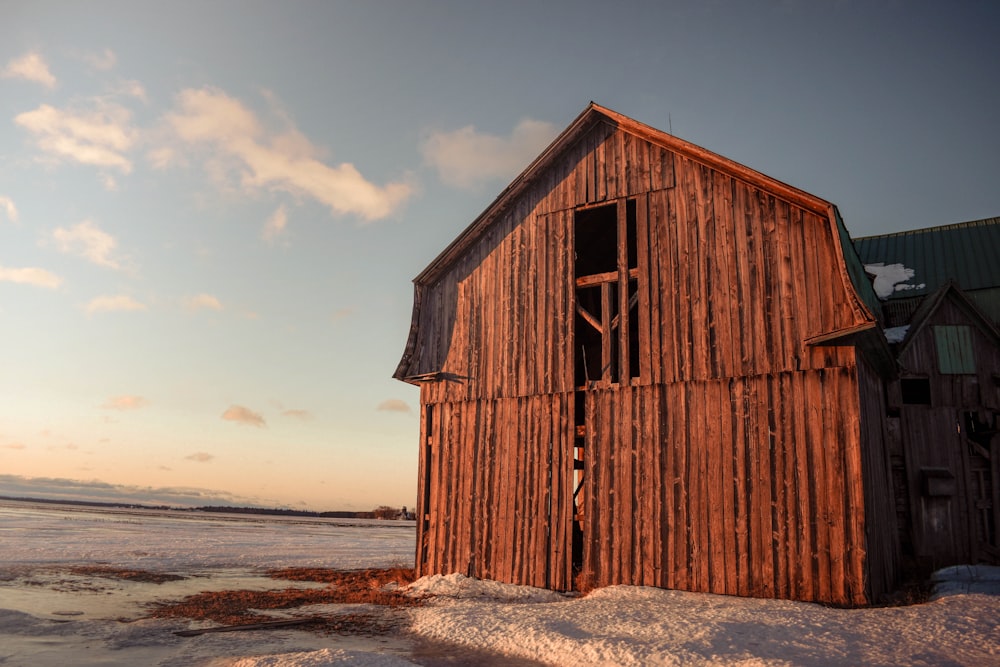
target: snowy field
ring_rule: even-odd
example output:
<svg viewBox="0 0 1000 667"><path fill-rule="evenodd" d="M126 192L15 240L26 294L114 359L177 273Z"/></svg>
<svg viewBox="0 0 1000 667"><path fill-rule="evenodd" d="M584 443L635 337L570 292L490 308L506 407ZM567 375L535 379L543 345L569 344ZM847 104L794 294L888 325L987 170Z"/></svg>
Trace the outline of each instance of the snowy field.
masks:
<svg viewBox="0 0 1000 667"><path fill-rule="evenodd" d="M182 637L172 633L191 626L183 620L147 619L148 604L208 590L274 589L318 584L279 582L263 577L263 569L290 566L352 568L410 565L414 546L414 523L210 515L130 510L100 511L0 501L0 666L133 665L239 667L319 667L327 665L383 666L488 664L493 665L951 665L1000 666L1000 568L955 568L939 574L938 595L925 605L849 611L795 602L744 599L633 587L610 587L578 599L540 590L467 579L458 575L428 577L413 584L410 590L437 595L425 606L392 611L404 615L404 632L392 636L344 637L288 628ZM160 584L106 579L73 571L79 565L101 565L176 574L185 578Z"/></svg>

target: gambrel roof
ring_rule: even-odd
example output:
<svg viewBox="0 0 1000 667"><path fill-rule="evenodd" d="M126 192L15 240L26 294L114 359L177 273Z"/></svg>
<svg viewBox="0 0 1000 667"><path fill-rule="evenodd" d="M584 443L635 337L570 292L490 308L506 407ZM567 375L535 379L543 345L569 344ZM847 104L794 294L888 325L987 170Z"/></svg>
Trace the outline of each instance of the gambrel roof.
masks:
<svg viewBox="0 0 1000 667"><path fill-rule="evenodd" d="M836 207L827 201L700 147L591 102L577 118L522 172L509 184L487 208L414 279L415 289L412 323L406 349L394 376L399 379L416 380L410 361L415 350L424 292L432 287L487 234L491 227L515 206L522 195L543 179L551 176L551 171L560 160L576 147L578 143L602 123L650 144L720 172L827 220L832 237L840 246L837 274L847 296L847 306L853 314L851 323L836 331L827 331L805 342L818 345L848 343L858 334L876 329L881 311L878 300ZM833 275L810 277L818 281L830 281Z"/></svg>

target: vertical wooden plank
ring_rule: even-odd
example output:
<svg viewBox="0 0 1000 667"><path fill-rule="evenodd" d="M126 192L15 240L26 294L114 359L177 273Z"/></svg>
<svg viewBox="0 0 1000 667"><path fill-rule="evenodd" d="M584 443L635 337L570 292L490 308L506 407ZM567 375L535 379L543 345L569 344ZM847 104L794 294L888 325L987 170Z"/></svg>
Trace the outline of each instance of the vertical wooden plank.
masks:
<svg viewBox="0 0 1000 667"><path fill-rule="evenodd" d="M846 574L848 582L847 595L850 604L862 604L867 601L865 562L866 556L866 535L869 514L876 522L880 508L868 506L864 492L865 462L862 458L862 446L873 453L882 451L881 432L869 439L863 437L861 431L862 424L856 410L851 410L844 415L854 415L845 425L848 440L845 444L845 456L844 477L846 492L844 505L845 517L847 560ZM842 403L849 405L856 399L862 407L862 414L870 417L873 423L875 415L866 413L863 406L864 397L858 376L845 368L845 381L842 388ZM870 469L868 479L874 482L877 474L876 468L880 462L878 457L872 456L867 462ZM879 489L879 497L891 497L887 489ZM873 538L870 546L877 550L882 544Z"/></svg>
<svg viewBox="0 0 1000 667"><path fill-rule="evenodd" d="M664 509L665 534L663 538L663 554L661 559L664 585L668 588L677 588L676 537L678 530L678 510L676 500L676 489L677 481L675 476L677 436L673 423L674 412L676 404L677 383L667 385L658 385L662 388L660 406L662 465L661 505Z"/></svg>
<svg viewBox="0 0 1000 667"><path fill-rule="evenodd" d="M495 399L496 416L498 484L496 504L498 518L494 554L494 567L493 576L499 581L507 582L511 581L510 572L510 558L512 543L511 530L514 519L513 508L509 503L511 499L510 447L508 432L508 401L503 399Z"/></svg>
<svg viewBox="0 0 1000 667"><path fill-rule="evenodd" d="M611 380L626 385L631 383L630 373L629 328L630 310L628 306L629 302L629 282L627 232L627 208L625 199L618 199L616 209L616 216L619 242L617 251L618 273L618 312L619 321L617 331L612 332L611 336L616 336L619 343L618 353L618 375Z"/></svg>
<svg viewBox="0 0 1000 667"><path fill-rule="evenodd" d="M783 513L785 571L784 596L791 599L796 599L799 588L797 582L798 574L802 566L798 544L798 528L796 478L798 462L796 456L796 423L799 417L795 411L792 395L794 374L782 373L778 378L777 394L779 398L780 414L779 420L780 428L781 453L784 470L781 512Z"/></svg>
<svg viewBox="0 0 1000 667"><path fill-rule="evenodd" d="M691 216L688 207L688 197L690 190L688 183L690 165L689 161L681 160L681 186L675 191L671 191L668 197L672 211L676 211L676 218L671 217L671 231L676 250L676 256L672 258L672 284L674 288L672 303L672 319L674 339L667 342L676 353L677 379L681 381L691 380L694 376L692 371L693 359L691 321L692 277L690 269L692 259L688 241L688 228L691 223Z"/></svg>
<svg viewBox="0 0 1000 667"><path fill-rule="evenodd" d="M827 395L827 403L824 408L828 434L833 436L824 449L827 455L827 498L831 540L830 545L831 577L833 600L844 605L849 602L846 591L847 571L847 547L846 543L847 531L845 518L846 482L844 478L845 460L845 449L856 443L845 427L844 415L855 414L856 407L844 404L843 398L845 382L849 382L846 377L850 371L842 368L832 370Z"/></svg>
<svg viewBox="0 0 1000 667"><path fill-rule="evenodd" d="M612 329L611 302L611 283L601 283L600 287L601 293L602 323L602 360L605 364L601 374L602 383L607 384L615 380L612 375L612 365L610 361L612 358L612 337L617 333Z"/></svg>
<svg viewBox="0 0 1000 667"><path fill-rule="evenodd" d="M732 413L734 417L734 463L735 467L734 490L737 533L737 582L739 595L748 597L751 593L752 579L750 568L750 552L751 548L750 533L751 515L749 482L751 473L749 440L751 436L750 419L750 409L751 401L748 395L749 378L744 377L733 379Z"/></svg>
<svg viewBox="0 0 1000 667"><path fill-rule="evenodd" d="M703 329L705 320L703 306L704 293L701 281L702 277L700 247L698 193L699 187L698 176L700 165L685 159L676 200L679 206L678 219L678 239L681 256L679 284L682 290L680 321L683 328L681 343L684 354L685 373L682 377L687 380L705 379Z"/></svg>
<svg viewBox="0 0 1000 667"><path fill-rule="evenodd" d="M738 595L738 573L737 518L736 514L735 463L736 442L733 426L734 413L732 408L733 394L733 381L730 377L717 383L718 393L718 416L720 433L718 437L720 461L719 495L721 499L722 523L722 544L725 578L723 592L729 595Z"/></svg>
<svg viewBox="0 0 1000 667"><path fill-rule="evenodd" d="M484 481L481 492L477 498L478 514L482 523L481 539L482 561L482 573L477 576L485 578L494 578L494 553L499 519L497 509L496 494L499 466L496 449L495 411L496 407L496 400L480 401L483 415L481 422L480 438L484 454L481 467Z"/></svg>
<svg viewBox="0 0 1000 667"><path fill-rule="evenodd" d="M795 370L796 344L802 339L797 337L796 324L799 305L793 285L793 273L790 236L793 232L791 228L791 205L778 199L775 203L775 233L773 239L777 296L776 301L777 328L776 332L780 345L780 370Z"/></svg>
<svg viewBox="0 0 1000 667"><path fill-rule="evenodd" d="M567 232L571 213L564 211L555 213L550 219L551 229L554 244L551 268L551 284L552 294L551 305L554 324L554 335L552 341L552 391L565 392L572 390L572 378L567 376L567 368L572 372L573 336L571 320L568 314L573 312L573 305L568 299L573 279L572 268L565 259L574 256L572 234Z"/></svg>
<svg viewBox="0 0 1000 667"><path fill-rule="evenodd" d="M771 496L771 545L773 568L773 595L784 599L788 597L787 575L788 559L786 532L787 528L785 508L786 476L784 453L786 442L784 438L784 424L780 418L782 407L781 395L778 390L780 382L780 376L773 374L767 377L768 406L767 411L770 466L772 473Z"/></svg>
<svg viewBox="0 0 1000 667"><path fill-rule="evenodd" d="M756 312L759 293L754 291L756 282L753 264L753 239L754 231L752 220L748 220L747 209L747 187L743 183L733 180L733 212L736 247L736 272L735 279L740 306L739 310L740 356L740 374L746 376L755 374L756 370L755 357L762 346L763 341L758 345L757 336L758 332Z"/></svg>
<svg viewBox="0 0 1000 667"><path fill-rule="evenodd" d="M632 433L630 417L631 409L631 390L625 386L613 392L615 399L612 409L615 415L615 435L610 442L615 442L613 487L614 491L612 498L615 520L613 524L614 538L611 542L612 556L616 563L613 579L614 583L631 584L633 541L633 527L634 519L632 501Z"/></svg>
<svg viewBox="0 0 1000 667"><path fill-rule="evenodd" d="M586 424L584 467L585 465L583 497L584 508L583 527L583 573L590 576L595 586L600 583L601 564L599 560L598 541L600 537L598 522L598 512L601 507L602 494L607 492L600 485L601 470L606 469L601 460L604 444L601 440L602 416L598 399L599 392L589 391L584 393Z"/></svg>
<svg viewBox="0 0 1000 667"><path fill-rule="evenodd" d="M813 501L812 514L817 526L814 558L816 558L815 599L828 600L831 594L830 537L827 492L828 487L826 458L824 450L828 444L825 440L824 406L826 387L824 370L820 369L809 376L814 380L809 388L810 438L810 450L813 485L811 496Z"/></svg>
<svg viewBox="0 0 1000 667"><path fill-rule="evenodd" d="M712 307L716 321L714 346L717 350L719 367L716 376L729 378L738 373L739 366L736 362L739 348L735 329L738 324L738 313L742 306L737 291L736 281L733 277L735 268L734 231L733 227L731 178L719 172L713 172L714 242L715 274L713 278L714 296Z"/></svg>
<svg viewBox="0 0 1000 667"><path fill-rule="evenodd" d="M674 544L675 551L674 555L675 587L684 590L690 590L690 546L692 537L689 524L688 499L689 492L687 486L686 473L688 469L688 449L689 445L687 424L688 406L688 385L680 383L676 385L677 390L675 407L671 421L671 430L674 435L672 442L674 443L674 503L676 518Z"/></svg>
<svg viewBox="0 0 1000 667"><path fill-rule="evenodd" d="M648 253L645 258L647 270L643 275L648 276L648 287L646 291L648 298L649 330L648 346L650 353L650 381L655 384L661 383L665 374L664 366L667 365L667 355L662 351L663 329L661 318L666 286L661 281L664 274L664 265L668 262L666 250L661 244L661 231L665 225L665 196L663 192L650 194L646 199L648 203L647 230L649 237Z"/></svg>
<svg viewBox="0 0 1000 667"><path fill-rule="evenodd" d="M692 243L696 263L688 268L695 273L696 278L693 297L692 334L695 345L695 358L696 378L703 379L719 376L716 347L717 333L711 305L716 287L712 281L714 266L717 261L716 253L712 252L714 245L714 215L712 170L705 166L699 165L691 171L693 179L692 198L694 205L694 218L691 225Z"/></svg>
<svg viewBox="0 0 1000 667"><path fill-rule="evenodd" d="M729 568L727 561L726 540L731 528L726 521L726 491L723 484L725 464L729 447L721 432L721 424L724 402L719 381L706 382L706 402L701 408L706 422L705 434L706 466L705 472L706 484L704 488L709 556L709 571L708 590L714 593L723 594L727 593L727 575Z"/></svg>
<svg viewBox="0 0 1000 667"><path fill-rule="evenodd" d="M594 201L604 202L608 197L607 186L607 175L608 171L607 158L607 133L595 133L595 149L594 153L595 157L594 165ZM602 130L604 126L599 126Z"/></svg>
<svg viewBox="0 0 1000 667"><path fill-rule="evenodd" d="M811 491L811 469L809 452L810 442L808 437L807 422L811 418L806 400L807 390L803 375L797 374L792 376L794 383L787 395L797 416L794 431L795 455L795 486L797 529L797 557L796 598L803 600L815 599L814 572L815 565L814 556L815 537L813 528L815 516L812 512L810 503Z"/></svg>
<svg viewBox="0 0 1000 667"><path fill-rule="evenodd" d="M426 474L427 468L429 464L426 445L429 436L428 427L428 412L434 408L427 405L425 401L421 400L419 433L420 437L418 455L418 486L417 505L415 513L417 520L416 549L414 561L415 573L419 578L427 574L422 557L424 546L428 537L425 527L424 517L429 508L424 500L428 485ZM423 387L421 387L421 394L424 394Z"/></svg>
<svg viewBox="0 0 1000 667"><path fill-rule="evenodd" d="M645 493L649 509L648 510L651 521L647 535L649 552L647 557L648 570L644 585L653 586L664 586L663 575L664 566L662 560L664 535L663 530L665 513L660 493L663 487L662 464L663 448L662 415L659 410L662 387L654 385L645 387L647 398L646 407L647 413L646 422L650 430L646 439L647 447L644 459L649 475L649 484Z"/></svg>

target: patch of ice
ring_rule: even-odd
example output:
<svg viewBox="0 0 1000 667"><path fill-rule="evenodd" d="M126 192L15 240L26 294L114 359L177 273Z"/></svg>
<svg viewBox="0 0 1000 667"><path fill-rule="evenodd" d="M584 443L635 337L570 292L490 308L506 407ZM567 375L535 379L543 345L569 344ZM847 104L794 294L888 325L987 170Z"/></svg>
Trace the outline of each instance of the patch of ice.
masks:
<svg viewBox="0 0 1000 667"><path fill-rule="evenodd" d="M936 600L953 595L972 594L982 594L994 596L1000 596L1000 566L974 565L956 565L938 570L932 575L931 580L934 585L932 599Z"/></svg>

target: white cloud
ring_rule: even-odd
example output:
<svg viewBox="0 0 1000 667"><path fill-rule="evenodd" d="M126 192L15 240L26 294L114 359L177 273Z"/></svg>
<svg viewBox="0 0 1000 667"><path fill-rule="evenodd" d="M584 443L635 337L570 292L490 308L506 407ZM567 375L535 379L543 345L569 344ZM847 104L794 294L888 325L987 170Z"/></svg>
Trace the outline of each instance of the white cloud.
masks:
<svg viewBox="0 0 1000 667"><path fill-rule="evenodd" d="M90 220L86 220L70 228L57 228L51 233L58 249L62 252L79 256L99 265L114 269L120 269L120 264L111 256L117 246L117 241L113 236L100 229Z"/></svg>
<svg viewBox="0 0 1000 667"><path fill-rule="evenodd" d="M425 139L421 149L426 163L434 167L442 181L451 186L462 188L472 188L492 180L512 178L532 161L556 135L557 128L549 123L524 118L513 130L508 138L478 132L474 126L469 126L450 132L433 132Z"/></svg>
<svg viewBox="0 0 1000 667"><path fill-rule="evenodd" d="M262 238L270 242L274 241L277 237L284 233L288 222L285 208L282 204L266 221L262 236Z"/></svg>
<svg viewBox="0 0 1000 667"><path fill-rule="evenodd" d="M353 307L344 307L337 310L331 315L331 319L334 323L339 322L348 318L354 315L356 309Z"/></svg>
<svg viewBox="0 0 1000 667"><path fill-rule="evenodd" d="M400 181L379 186L367 181L351 163L330 166L319 160L320 152L303 135L293 128L281 133L267 132L254 113L237 100L216 89L204 88L183 90L177 98L177 109L166 117L170 130L181 140L191 145L212 148L213 152L206 160L207 167L220 160L225 162L229 174L238 173L241 186L248 190L275 190L312 198L329 207L334 214L354 214L367 221L383 218L397 211L415 190L412 185ZM164 156L160 154L157 161L162 165Z"/></svg>
<svg viewBox="0 0 1000 667"><path fill-rule="evenodd" d="M176 150L171 146L166 145L151 149L147 153L147 158L151 165L155 169L163 169L179 162Z"/></svg>
<svg viewBox="0 0 1000 667"><path fill-rule="evenodd" d="M203 309L218 310L222 310L223 306L219 300L214 296L204 293L185 298L183 302L185 308L190 311L195 311Z"/></svg>
<svg viewBox="0 0 1000 667"><path fill-rule="evenodd" d="M136 132L131 126L131 112L119 104L102 100L93 100L93 107L89 109L60 109L44 104L37 109L17 115L14 120L19 125L33 134L39 148L57 161L67 160L102 167L115 168L126 174L131 172L132 164L125 154L136 141Z"/></svg>
<svg viewBox="0 0 1000 667"><path fill-rule="evenodd" d="M94 69L105 71L113 68L117 63L117 57L113 50L109 48L105 48L103 52L90 52L83 55L84 60Z"/></svg>
<svg viewBox="0 0 1000 667"><path fill-rule="evenodd" d="M18 222L18 211L12 199L6 196L0 196L0 210L4 211L7 219L13 222Z"/></svg>
<svg viewBox="0 0 1000 667"><path fill-rule="evenodd" d="M140 82L133 80L126 80L121 82L118 88L118 93L135 98L143 102L148 102L147 92Z"/></svg>
<svg viewBox="0 0 1000 667"><path fill-rule="evenodd" d="M184 458L190 460L201 463L205 463L210 461L214 459L214 455L209 454L204 452L196 452Z"/></svg>
<svg viewBox="0 0 1000 667"><path fill-rule="evenodd" d="M147 306L126 295L117 295L113 296L100 296L90 301L85 307L85 311L89 314L101 312L130 311L139 311L146 310Z"/></svg>
<svg viewBox="0 0 1000 667"><path fill-rule="evenodd" d="M100 178L102 184L107 191L112 192L119 190L117 181L114 176L108 173L101 173Z"/></svg>
<svg viewBox="0 0 1000 667"><path fill-rule="evenodd" d="M7 78L17 78L37 82L51 89L55 87L56 80L49 70L48 66L44 60L38 53L30 52L18 58L10 60L0 72L0 77Z"/></svg>
<svg viewBox="0 0 1000 667"><path fill-rule="evenodd" d="M380 411L400 412L407 413L411 413L411 408L409 404L399 399L388 399L381 402L376 409Z"/></svg>
<svg viewBox="0 0 1000 667"><path fill-rule="evenodd" d="M4 281L22 284L26 284L53 289L57 288L62 283L62 279L49 271L39 268L32 267L18 268L6 268L0 265L0 282Z"/></svg>
<svg viewBox="0 0 1000 667"><path fill-rule="evenodd" d="M122 395L118 396L110 397L101 407L105 409L123 410L134 410L144 407L149 403L146 399L140 396L132 395Z"/></svg>
<svg viewBox="0 0 1000 667"><path fill-rule="evenodd" d="M236 405L232 405L221 416L222 420L232 421L257 427L265 427L266 423L263 417L259 414L245 407Z"/></svg>

